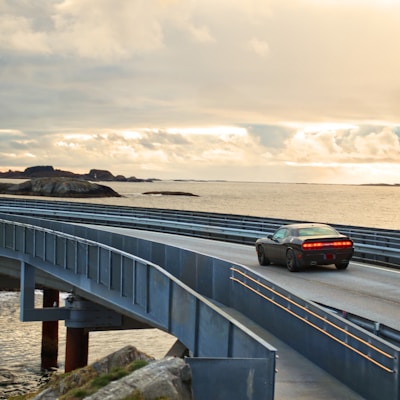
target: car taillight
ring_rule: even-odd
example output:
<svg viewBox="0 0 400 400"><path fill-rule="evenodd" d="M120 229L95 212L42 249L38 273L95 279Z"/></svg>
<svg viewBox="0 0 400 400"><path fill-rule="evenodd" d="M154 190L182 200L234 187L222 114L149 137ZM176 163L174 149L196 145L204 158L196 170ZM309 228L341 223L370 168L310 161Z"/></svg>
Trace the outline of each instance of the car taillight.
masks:
<svg viewBox="0 0 400 400"><path fill-rule="evenodd" d="M302 249L306 250L310 250L319 249L327 247L342 248L348 248L353 246L353 242L350 240L334 240L336 241L318 242L320 241L314 242L306 242L302 244Z"/></svg>

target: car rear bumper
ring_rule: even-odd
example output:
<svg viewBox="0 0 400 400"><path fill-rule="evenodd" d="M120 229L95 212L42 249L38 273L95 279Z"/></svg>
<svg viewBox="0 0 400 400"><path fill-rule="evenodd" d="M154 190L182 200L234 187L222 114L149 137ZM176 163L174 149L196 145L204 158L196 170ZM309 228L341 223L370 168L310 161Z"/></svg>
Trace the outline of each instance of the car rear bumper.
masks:
<svg viewBox="0 0 400 400"><path fill-rule="evenodd" d="M339 250L335 249L334 251L316 251L300 252L297 256L298 262L300 266L322 265L341 264L348 263L351 259L354 253L354 249L349 250L347 249L343 250Z"/></svg>

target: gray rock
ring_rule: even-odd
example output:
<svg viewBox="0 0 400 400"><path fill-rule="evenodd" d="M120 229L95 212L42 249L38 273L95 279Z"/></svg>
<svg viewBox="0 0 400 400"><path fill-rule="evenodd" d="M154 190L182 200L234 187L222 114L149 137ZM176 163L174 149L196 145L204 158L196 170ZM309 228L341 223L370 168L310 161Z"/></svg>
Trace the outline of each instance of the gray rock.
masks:
<svg viewBox="0 0 400 400"><path fill-rule="evenodd" d="M33 398L33 400L56 400L61 396L73 388L77 388L88 381L88 375L91 375L94 370L98 376L111 372L114 368L128 365L136 360L144 360L150 363L146 366L135 371L121 379L113 381L91 396L84 397L87 399L106 400L117 400L125 398L135 392L140 393L145 400L149 400L163 398L168 398L168 400L192 400L191 383L191 373L190 366L185 363L183 359L174 357L167 357L161 360L157 360L136 349L134 346L125 346L125 347L95 362L88 367L81 368L69 374L54 387L48 388L44 390Z"/></svg>
<svg viewBox="0 0 400 400"><path fill-rule="evenodd" d="M117 351L91 364L91 367L99 374L105 374L111 372L113 368L127 365L136 360L144 360L149 362L154 360L154 358L140 351L133 346L128 345Z"/></svg>
<svg viewBox="0 0 400 400"><path fill-rule="evenodd" d="M34 397L33 400L57 400L59 396L55 390L51 388L48 388L40 393L40 394Z"/></svg>
<svg viewBox="0 0 400 400"><path fill-rule="evenodd" d="M179 358L169 357L158 361L153 361L148 365L117 381L112 382L94 394L85 398L92 400L120 400L136 392L141 394L145 400L151 400L161 398L167 398L170 400L193 400L191 388L191 371L189 365Z"/></svg>

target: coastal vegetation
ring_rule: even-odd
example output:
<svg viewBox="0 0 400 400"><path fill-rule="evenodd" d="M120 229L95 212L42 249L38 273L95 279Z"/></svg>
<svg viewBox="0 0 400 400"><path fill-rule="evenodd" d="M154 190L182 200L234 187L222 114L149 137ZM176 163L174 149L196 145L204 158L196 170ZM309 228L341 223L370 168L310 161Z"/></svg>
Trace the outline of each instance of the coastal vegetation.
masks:
<svg viewBox="0 0 400 400"><path fill-rule="evenodd" d="M190 368L183 359L176 357L166 357L158 361L130 345L125 347L89 365L64 374L55 373L35 392L9 397L9 400L76 400L85 399L100 400L104 398L119 400L167 400L171 398L178 398L184 400L192 400L191 379L191 373Z"/></svg>
<svg viewBox="0 0 400 400"><path fill-rule="evenodd" d="M115 367L109 372L100 375L94 368L89 366L63 374L53 374L45 385L40 388L40 391L23 395L16 396L8 398L11 400L26 400L35 398L41 392L51 389L57 392L58 388L62 386L65 393L58 398L61 400L73 400L82 399L94 393L111 382L118 380L143 367L148 365L148 361L142 360L135 360L128 365ZM142 400L143 396L138 393L131 399Z"/></svg>

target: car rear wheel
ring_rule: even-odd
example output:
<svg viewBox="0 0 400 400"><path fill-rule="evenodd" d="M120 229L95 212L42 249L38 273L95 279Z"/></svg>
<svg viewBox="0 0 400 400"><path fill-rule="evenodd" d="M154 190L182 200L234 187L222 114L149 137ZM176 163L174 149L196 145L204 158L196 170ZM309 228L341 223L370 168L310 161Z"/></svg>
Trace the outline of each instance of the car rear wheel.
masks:
<svg viewBox="0 0 400 400"><path fill-rule="evenodd" d="M287 269L291 272L296 272L300 269L294 252L292 249L288 249L287 253L286 254L286 263Z"/></svg>
<svg viewBox="0 0 400 400"><path fill-rule="evenodd" d="M258 260L260 265L269 265L270 263L270 261L266 255L263 246L261 246L261 245L257 247L257 252Z"/></svg>
<svg viewBox="0 0 400 400"><path fill-rule="evenodd" d="M343 270L347 268L349 264L349 262L345 262L347 263L341 263L335 264L336 268L339 270Z"/></svg>

